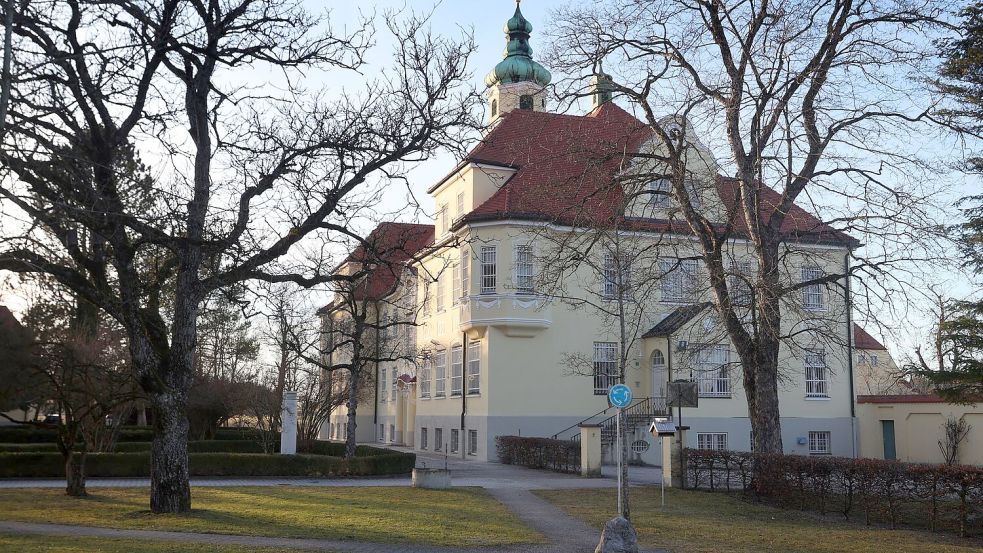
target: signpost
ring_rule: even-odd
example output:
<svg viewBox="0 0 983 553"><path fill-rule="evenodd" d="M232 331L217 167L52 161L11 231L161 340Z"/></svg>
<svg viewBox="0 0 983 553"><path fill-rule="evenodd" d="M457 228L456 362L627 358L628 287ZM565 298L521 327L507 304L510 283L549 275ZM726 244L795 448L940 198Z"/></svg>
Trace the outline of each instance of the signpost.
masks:
<svg viewBox="0 0 983 553"><path fill-rule="evenodd" d="M619 516L623 516L623 507L622 503L624 482L622 477L623 471L623 466L622 431L621 427L622 409L630 405L632 401L633 397L631 389L626 384L616 384L609 389L608 394L608 399L610 404L617 409L616 419L616 423L618 470L618 512Z"/></svg>

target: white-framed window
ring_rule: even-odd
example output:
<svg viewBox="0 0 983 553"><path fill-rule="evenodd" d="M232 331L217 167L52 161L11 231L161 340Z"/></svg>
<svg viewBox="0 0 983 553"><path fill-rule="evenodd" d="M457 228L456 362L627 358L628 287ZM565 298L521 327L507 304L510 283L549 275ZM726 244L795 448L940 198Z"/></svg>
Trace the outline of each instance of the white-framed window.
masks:
<svg viewBox="0 0 983 553"><path fill-rule="evenodd" d="M462 299L470 296L470 251L465 248L461 248L460 253L460 276L461 284L460 283Z"/></svg>
<svg viewBox="0 0 983 553"><path fill-rule="evenodd" d="M421 427L420 438L420 449L424 450L428 449L428 429L425 427Z"/></svg>
<svg viewBox="0 0 983 553"><path fill-rule="evenodd" d="M459 435L460 433L458 429L454 428L455 429L451 429L450 436L450 446L449 448L451 453L457 453L459 450Z"/></svg>
<svg viewBox="0 0 983 553"><path fill-rule="evenodd" d="M419 392L421 398L431 398L431 392L432 368L432 362L426 361L421 369L419 377Z"/></svg>
<svg viewBox="0 0 983 553"><path fill-rule="evenodd" d="M468 430L468 446L467 451L469 455L477 455L478 447L478 434L477 430Z"/></svg>
<svg viewBox="0 0 983 553"><path fill-rule="evenodd" d="M728 450L728 433L698 433L698 449L715 450Z"/></svg>
<svg viewBox="0 0 983 553"><path fill-rule="evenodd" d="M872 367L877 366L879 362L879 358L877 354L866 352L860 352L858 355L858 364L862 365L866 365Z"/></svg>
<svg viewBox="0 0 983 553"><path fill-rule="evenodd" d="M442 204L439 210L439 217L441 229L441 234L448 232L449 228L449 218L448 207L446 203Z"/></svg>
<svg viewBox="0 0 983 553"><path fill-rule="evenodd" d="M465 195L463 191L458 193L456 198L457 202L457 217L462 217L465 213L464 209L465 203Z"/></svg>
<svg viewBox="0 0 983 553"><path fill-rule="evenodd" d="M395 366L392 370L391 391L391 401L395 402L397 400L398 380L398 372Z"/></svg>
<svg viewBox="0 0 983 553"><path fill-rule="evenodd" d="M746 307L752 304L754 295L753 288L751 284L754 280L754 263L749 261L741 261L731 266L731 273L728 278L729 279L728 288L732 304L737 306Z"/></svg>
<svg viewBox="0 0 983 553"><path fill-rule="evenodd" d="M671 182L667 179L658 179L649 182L646 186L647 196L647 203L649 207L660 209L669 208L672 202L671 193Z"/></svg>
<svg viewBox="0 0 983 553"><path fill-rule="evenodd" d="M496 277L496 246L482 246L480 252L480 274L481 294L495 294L497 286Z"/></svg>
<svg viewBox="0 0 983 553"><path fill-rule="evenodd" d="M820 311L826 308L825 290L823 284L811 284L802 288L802 293L803 309L810 311ZM822 278L824 274L823 270L817 266L803 266L801 269L801 282L807 282Z"/></svg>
<svg viewBox="0 0 983 553"><path fill-rule="evenodd" d="M451 363L451 385L450 396L461 396L463 387L463 349L461 345L454 345L451 350L452 354Z"/></svg>
<svg viewBox="0 0 983 553"><path fill-rule="evenodd" d="M725 345L718 344L694 348L693 363L699 387L699 397L730 397L731 391L729 372L729 348Z"/></svg>
<svg viewBox="0 0 983 553"><path fill-rule="evenodd" d="M446 376L447 362L447 354L446 350L438 350L435 354L436 375L435 378L435 392L434 397L439 398L445 397Z"/></svg>
<svg viewBox="0 0 983 553"><path fill-rule="evenodd" d="M384 442L385 440L385 425L383 424L378 424L377 437L378 442Z"/></svg>
<svg viewBox="0 0 983 553"><path fill-rule="evenodd" d="M514 273L514 286L517 294L530 294L534 293L534 281L535 277L534 270L533 247L529 244L516 244L513 251Z"/></svg>
<svg viewBox="0 0 983 553"><path fill-rule="evenodd" d="M461 272L461 267L459 263L454 263L452 266L452 290L451 305L456 305L462 296L462 291L461 287L462 283Z"/></svg>
<svg viewBox="0 0 983 553"><path fill-rule="evenodd" d="M431 280L425 275L420 276L420 292L422 300L421 303L421 310L424 315L430 315L431 299Z"/></svg>
<svg viewBox="0 0 983 553"><path fill-rule="evenodd" d="M610 252L606 252L603 259L602 274L602 297L609 300L617 298L620 290L621 296L624 300L628 297L630 292L631 272L631 259L626 255L622 255L619 263L615 255Z"/></svg>
<svg viewBox="0 0 983 553"><path fill-rule="evenodd" d="M610 387L618 382L618 350L616 342L594 342L593 347L593 368L594 390L594 395L606 395Z"/></svg>
<svg viewBox="0 0 983 553"><path fill-rule="evenodd" d="M449 272L445 269L437 276L436 291L436 309L439 313L445 309L446 283L446 273Z"/></svg>
<svg viewBox="0 0 983 553"><path fill-rule="evenodd" d="M831 433L828 431L809 431L808 435L809 449L809 455L827 455L831 453Z"/></svg>
<svg viewBox="0 0 983 553"><path fill-rule="evenodd" d="M661 301L672 303L687 303L695 300L697 289L697 276L699 272L699 262L695 259L684 259L680 260L670 259L664 259L659 261Z"/></svg>
<svg viewBox="0 0 983 553"><path fill-rule="evenodd" d="M442 451L443 447L442 432L442 428L436 428L434 432L434 451Z"/></svg>
<svg viewBox="0 0 983 553"><path fill-rule="evenodd" d="M804 362L806 397L820 397L825 398L829 397L828 369L825 356L825 352L822 350L805 351Z"/></svg>
<svg viewBox="0 0 983 553"><path fill-rule="evenodd" d="M388 402L387 394L388 386L387 374L388 370L384 368L380 370L379 383L379 394L380 402Z"/></svg>
<svg viewBox="0 0 983 553"><path fill-rule="evenodd" d="M480 367L481 345L479 341L471 341L468 343L467 358L467 394L476 394L480 393Z"/></svg>

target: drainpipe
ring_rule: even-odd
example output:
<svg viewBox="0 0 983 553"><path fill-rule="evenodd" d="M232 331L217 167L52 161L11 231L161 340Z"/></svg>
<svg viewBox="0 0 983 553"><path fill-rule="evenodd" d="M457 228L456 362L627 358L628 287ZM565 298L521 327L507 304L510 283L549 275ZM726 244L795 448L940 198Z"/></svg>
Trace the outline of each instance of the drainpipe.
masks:
<svg viewBox="0 0 983 553"><path fill-rule="evenodd" d="M375 402L373 416L373 433L378 432L377 421L378 421L379 401L379 385L381 384L379 381L379 366L380 362L378 361L380 342L379 333L379 329L376 329L375 336L375 350L376 354L375 373L374 400ZM376 314L378 319L379 310L377 304Z"/></svg>
<svg viewBox="0 0 983 553"><path fill-rule="evenodd" d="M855 409L854 368L854 344L852 324L852 296L850 282L850 252L844 255L845 285L845 293L847 336L848 370L850 398L850 408L851 426L852 446L853 458L857 456L856 416Z"/></svg>
<svg viewBox="0 0 983 553"><path fill-rule="evenodd" d="M462 406L460 422L460 434L458 438L462 459L466 459L466 446L467 444L465 418L467 410L467 391L468 387L467 378L467 362L468 340L466 331L462 331L462 399Z"/></svg>

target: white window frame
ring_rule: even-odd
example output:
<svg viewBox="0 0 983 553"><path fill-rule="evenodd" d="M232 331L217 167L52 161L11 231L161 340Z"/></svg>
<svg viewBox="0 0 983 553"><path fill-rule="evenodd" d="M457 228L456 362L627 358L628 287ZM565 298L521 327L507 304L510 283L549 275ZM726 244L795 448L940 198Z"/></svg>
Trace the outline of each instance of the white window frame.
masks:
<svg viewBox="0 0 983 553"><path fill-rule="evenodd" d="M831 455L831 431L808 431L808 437L809 455Z"/></svg>
<svg viewBox="0 0 983 553"><path fill-rule="evenodd" d="M434 437L434 451L442 451L443 447L442 438L442 434L443 428L435 428Z"/></svg>
<svg viewBox="0 0 983 553"><path fill-rule="evenodd" d="M388 401L388 382L387 378L388 370L389 369L383 368L380 371L379 379L380 399L380 403L384 403Z"/></svg>
<svg viewBox="0 0 983 553"><path fill-rule="evenodd" d="M454 263L452 266L452 290L451 305L456 305L459 301L462 295L461 288L462 283L460 263Z"/></svg>
<svg viewBox="0 0 983 553"><path fill-rule="evenodd" d="M449 214L448 205L445 203L441 205L439 212L439 217L441 228L441 234L447 233L449 230Z"/></svg>
<svg viewBox="0 0 983 553"><path fill-rule="evenodd" d="M424 450L428 449L428 431L427 427L421 427L420 438L420 450Z"/></svg>
<svg viewBox="0 0 983 553"><path fill-rule="evenodd" d="M593 367L594 395L606 395L610 387L618 382L618 344L615 342L593 342Z"/></svg>
<svg viewBox="0 0 983 553"><path fill-rule="evenodd" d="M697 449L722 451L728 449L728 433L710 432L712 433L697 433L697 440L698 442Z"/></svg>
<svg viewBox="0 0 983 553"><path fill-rule="evenodd" d="M431 303L430 290L431 292L430 279L426 276L420 276L421 283L420 287L421 293L421 308L423 315L429 315L430 313Z"/></svg>
<svg viewBox="0 0 983 553"><path fill-rule="evenodd" d="M459 344L451 347L451 376L450 397L460 397L463 392L463 346Z"/></svg>
<svg viewBox="0 0 983 553"><path fill-rule="evenodd" d="M474 456L477 455L478 449L478 434L477 430L472 429L468 431L468 447L467 451L468 455Z"/></svg>
<svg viewBox="0 0 983 553"><path fill-rule="evenodd" d="M496 246L482 246L480 252L480 293L484 295L495 294L497 290L497 250Z"/></svg>
<svg viewBox="0 0 983 553"><path fill-rule="evenodd" d="M825 288L823 284L813 284L802 287L802 301L803 309L807 311L826 311L826 299ZM821 267L814 265L807 265L800 268L801 283L807 282L821 278L825 275Z"/></svg>
<svg viewBox="0 0 983 553"><path fill-rule="evenodd" d="M749 261L740 261L732 266L728 287L731 303L736 306L743 307L747 307L752 304L754 297L754 292L753 287L749 282L754 280L755 264Z"/></svg>
<svg viewBox="0 0 983 553"><path fill-rule="evenodd" d="M804 359L805 393L807 398L829 398L829 383L828 376L829 370L826 361L826 355L825 351L821 349L809 350L805 352Z"/></svg>
<svg viewBox="0 0 983 553"><path fill-rule="evenodd" d="M457 217L460 218L465 214L464 210L465 200L465 193L462 191L458 193L456 198L457 202Z"/></svg>
<svg viewBox="0 0 983 553"><path fill-rule="evenodd" d="M441 312L445 310L446 282L446 275L447 271L446 268L437 276L436 291L436 305L435 305L437 312Z"/></svg>
<svg viewBox="0 0 983 553"><path fill-rule="evenodd" d="M446 393L446 381L447 359L447 352L446 348L441 350L437 350L435 354L435 365L436 369L435 382L435 387L434 398L444 398Z"/></svg>
<svg viewBox="0 0 983 553"><path fill-rule="evenodd" d="M450 432L450 436L449 453L459 453L459 445L460 431L456 428L452 428Z"/></svg>
<svg viewBox="0 0 983 553"><path fill-rule="evenodd" d="M432 364L428 359L421 368L419 382L419 391L421 399L429 399L431 396L432 368Z"/></svg>
<svg viewBox="0 0 983 553"><path fill-rule="evenodd" d="M729 398L732 394L730 377L729 362L730 347L723 344L712 344L695 348L692 357L692 363L698 385L699 397L714 398L720 397Z"/></svg>
<svg viewBox="0 0 983 553"><path fill-rule="evenodd" d="M622 254L621 259L620 267L616 260L615 254L611 252L605 252L602 263L602 297L606 300L613 300L617 298L619 289L621 290L621 299L629 299L631 288L631 262L630 257L626 254Z"/></svg>
<svg viewBox="0 0 983 553"><path fill-rule="evenodd" d="M397 368L393 366L392 373L391 402L397 402L398 384L398 379L399 377Z"/></svg>
<svg viewBox="0 0 983 553"><path fill-rule="evenodd" d="M470 251L465 248L461 248L460 255L460 268L461 290L461 295L462 299L468 298L470 295Z"/></svg>
<svg viewBox="0 0 983 553"><path fill-rule="evenodd" d="M650 181L646 185L646 189L648 193L647 203L648 207L655 209L666 209L672 206L672 186L669 179L662 178Z"/></svg>
<svg viewBox="0 0 983 553"><path fill-rule="evenodd" d="M469 341L467 352L467 379L466 386L468 395L476 395L480 393L480 385L481 345L480 341Z"/></svg>
<svg viewBox="0 0 983 553"><path fill-rule="evenodd" d="M527 295L535 293L535 269L533 251L533 246L530 244L515 244L513 248L513 284L516 294Z"/></svg>
<svg viewBox="0 0 983 553"><path fill-rule="evenodd" d="M659 261L660 285L661 302L666 303L690 303L695 300L697 281L697 276L699 272L699 261L695 259L664 259Z"/></svg>

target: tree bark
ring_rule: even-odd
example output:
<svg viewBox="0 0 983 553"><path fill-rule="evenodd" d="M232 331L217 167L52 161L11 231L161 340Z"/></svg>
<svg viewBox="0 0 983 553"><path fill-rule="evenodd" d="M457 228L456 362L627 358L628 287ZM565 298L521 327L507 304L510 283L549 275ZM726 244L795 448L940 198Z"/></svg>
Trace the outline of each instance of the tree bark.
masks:
<svg viewBox="0 0 983 553"><path fill-rule="evenodd" d="M85 451L77 452L69 450L65 459L66 489L66 495L74 497L87 497L85 470L85 463L87 455Z"/></svg>
<svg viewBox="0 0 983 553"><path fill-rule="evenodd" d="M190 511L191 503L187 446L189 426L186 414L186 392L177 391L150 394L154 417L153 425L154 431L151 460L151 512L156 513L183 513Z"/></svg>
<svg viewBox="0 0 983 553"><path fill-rule="evenodd" d="M345 459L354 459L356 452L356 416L358 400L357 397L357 384L353 374L349 379L349 396L347 402L347 414L345 444Z"/></svg>

